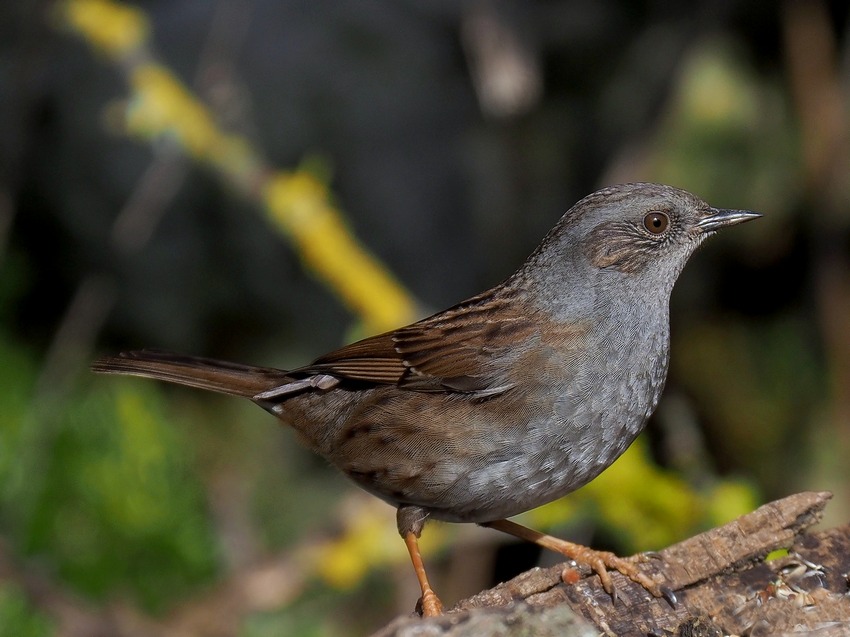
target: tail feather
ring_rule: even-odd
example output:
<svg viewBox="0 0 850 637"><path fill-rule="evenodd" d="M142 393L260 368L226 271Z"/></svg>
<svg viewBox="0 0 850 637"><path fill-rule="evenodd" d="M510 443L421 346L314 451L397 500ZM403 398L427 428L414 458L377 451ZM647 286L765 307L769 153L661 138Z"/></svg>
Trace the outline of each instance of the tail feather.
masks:
<svg viewBox="0 0 850 637"><path fill-rule="evenodd" d="M251 398L258 394L286 384L292 381L285 371L272 368L257 367L198 357L190 356L155 350L139 350L120 353L118 356L108 356L100 358L92 364L91 369L97 373L115 374L139 376L232 395Z"/></svg>

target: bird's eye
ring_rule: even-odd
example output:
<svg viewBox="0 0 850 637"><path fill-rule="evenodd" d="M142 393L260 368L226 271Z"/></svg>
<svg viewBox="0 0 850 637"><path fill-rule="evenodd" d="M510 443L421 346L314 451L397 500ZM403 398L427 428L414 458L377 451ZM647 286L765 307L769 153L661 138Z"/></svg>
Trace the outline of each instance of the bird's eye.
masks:
<svg viewBox="0 0 850 637"><path fill-rule="evenodd" d="M669 227L669 219L668 215L662 212L654 211L649 213L644 217L643 224L646 230L653 234L661 234Z"/></svg>

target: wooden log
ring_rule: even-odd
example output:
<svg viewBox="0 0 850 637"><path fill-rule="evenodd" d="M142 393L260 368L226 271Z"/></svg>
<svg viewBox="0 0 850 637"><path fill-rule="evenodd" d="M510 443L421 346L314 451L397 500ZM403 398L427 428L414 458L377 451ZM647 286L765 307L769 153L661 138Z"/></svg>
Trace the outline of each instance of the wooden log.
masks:
<svg viewBox="0 0 850 637"><path fill-rule="evenodd" d="M598 577L582 569L578 583L565 585L561 574L572 565L532 569L502 584L460 602L442 619L398 618L374 637L436 636L535 634L602 634L620 637L671 636L778 635L803 631L823 637L850 635L850 597L848 587L850 568L850 524L817 533L809 530L819 519L832 494L805 492L772 502L729 523L664 549L653 557L636 556L645 572L667 584L679 599L674 608L665 600L653 598L643 589L618 573L611 573L618 595L616 604L602 589ZM766 555L785 548L788 554L765 562Z"/></svg>

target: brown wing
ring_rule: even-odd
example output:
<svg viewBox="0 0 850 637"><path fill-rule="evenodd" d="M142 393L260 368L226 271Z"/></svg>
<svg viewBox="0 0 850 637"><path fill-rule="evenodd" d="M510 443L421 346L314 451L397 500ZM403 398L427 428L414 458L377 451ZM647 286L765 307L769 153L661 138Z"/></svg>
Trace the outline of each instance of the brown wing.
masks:
<svg viewBox="0 0 850 637"><path fill-rule="evenodd" d="M449 309L406 327L362 340L320 357L313 364L292 373L323 373L354 380L382 384L395 384L404 388L421 391L456 391L491 395L510 388L500 379L499 366L492 364L494 359L507 355L516 343L528 338L535 330L534 322L527 313L522 313L520 303L504 288L500 288L498 294L491 290Z"/></svg>
<svg viewBox="0 0 850 637"><path fill-rule="evenodd" d="M348 345L324 355L308 366L294 371L294 373L326 373L350 379L383 384L395 384L399 382L407 369L402 358L395 348L394 336L397 332L387 332Z"/></svg>

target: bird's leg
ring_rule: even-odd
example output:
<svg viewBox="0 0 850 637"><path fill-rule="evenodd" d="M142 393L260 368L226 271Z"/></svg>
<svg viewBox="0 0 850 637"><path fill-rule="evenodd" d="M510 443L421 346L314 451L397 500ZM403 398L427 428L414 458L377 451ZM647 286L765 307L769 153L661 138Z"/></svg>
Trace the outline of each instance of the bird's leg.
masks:
<svg viewBox="0 0 850 637"><path fill-rule="evenodd" d="M596 550L533 530L506 519L502 519L480 525L498 530L561 554L577 562L591 567L598 575L605 591L616 600L616 593L608 569L615 569L644 588L655 597L662 597L672 604L675 604L675 596L671 590L658 584L638 569L634 563L627 559L621 558L610 552Z"/></svg>
<svg viewBox="0 0 850 637"><path fill-rule="evenodd" d="M405 534L404 539L407 546L422 593L421 600L422 614L426 617L437 616L442 615L442 604L429 584L424 566L418 545L418 538L414 532L410 531Z"/></svg>
<svg viewBox="0 0 850 637"><path fill-rule="evenodd" d="M418 539L424 526L428 513L419 507L403 506L398 509L397 516L397 522L399 531L406 544L422 593L421 600L422 615L426 617L438 616L442 614L443 609L442 604L430 585L427 576L418 543Z"/></svg>

